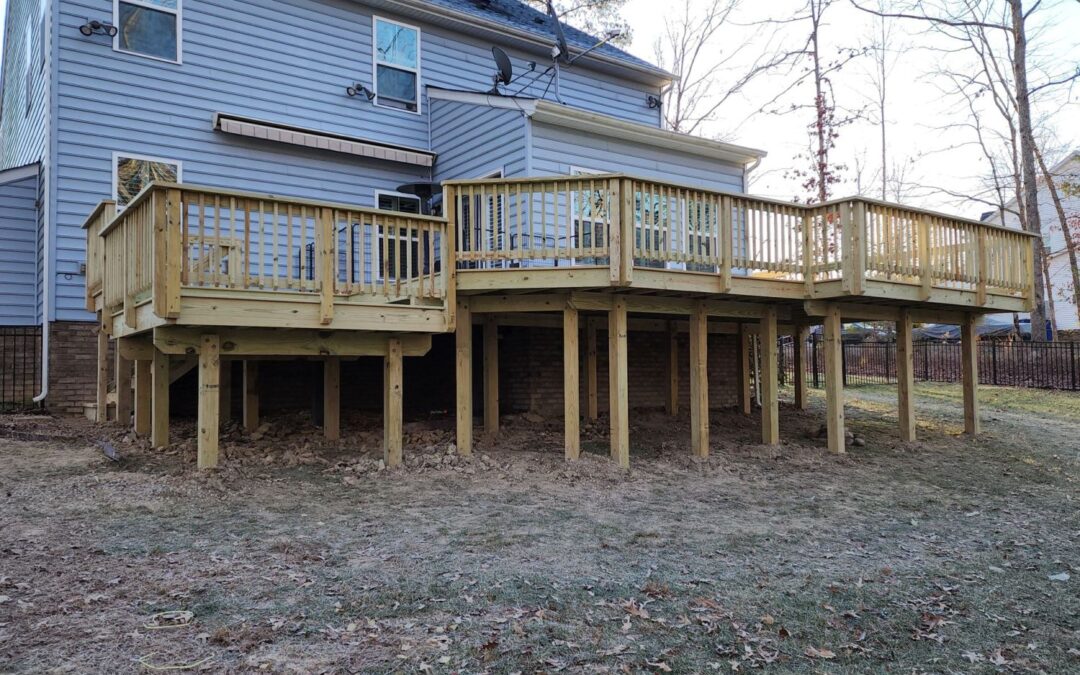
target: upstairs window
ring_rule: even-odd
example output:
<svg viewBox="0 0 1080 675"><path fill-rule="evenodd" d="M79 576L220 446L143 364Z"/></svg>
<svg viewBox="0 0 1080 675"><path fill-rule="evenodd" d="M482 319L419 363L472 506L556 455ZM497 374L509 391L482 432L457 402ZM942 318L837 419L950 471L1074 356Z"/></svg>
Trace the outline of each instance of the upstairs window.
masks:
<svg viewBox="0 0 1080 675"><path fill-rule="evenodd" d="M114 48L119 51L177 63L181 62L181 20L182 0L114 0L114 23L118 29L114 42Z"/></svg>
<svg viewBox="0 0 1080 675"><path fill-rule="evenodd" d="M151 182L160 182L178 183L182 181L182 162L120 153L113 153L113 164L114 198L117 210L123 209Z"/></svg>
<svg viewBox="0 0 1080 675"><path fill-rule="evenodd" d="M416 113L420 112L419 100L420 96L419 71L420 63L420 29L378 17L373 17L374 71L375 105L400 109Z"/></svg>

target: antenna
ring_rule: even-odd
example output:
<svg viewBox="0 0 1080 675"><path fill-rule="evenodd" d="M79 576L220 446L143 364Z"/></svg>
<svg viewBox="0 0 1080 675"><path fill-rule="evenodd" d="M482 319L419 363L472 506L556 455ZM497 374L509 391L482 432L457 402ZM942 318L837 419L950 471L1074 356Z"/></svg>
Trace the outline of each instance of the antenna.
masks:
<svg viewBox="0 0 1080 675"><path fill-rule="evenodd" d="M513 78L513 71L512 64L509 57L506 52L497 46L493 46L492 51L493 57L496 64L497 70L493 75L493 87L490 93L495 94L499 94L499 84L509 85Z"/></svg>
<svg viewBox="0 0 1080 675"><path fill-rule="evenodd" d="M569 50L561 22L555 9L552 0L547 0L547 11L549 16L553 20L556 37L556 44L553 50L553 59L569 63Z"/></svg>

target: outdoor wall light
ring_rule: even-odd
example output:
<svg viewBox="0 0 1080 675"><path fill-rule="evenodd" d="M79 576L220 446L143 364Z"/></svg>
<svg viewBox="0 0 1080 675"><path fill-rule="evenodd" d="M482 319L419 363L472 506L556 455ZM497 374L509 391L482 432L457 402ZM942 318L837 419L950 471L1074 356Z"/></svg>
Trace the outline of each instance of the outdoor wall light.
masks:
<svg viewBox="0 0 1080 675"><path fill-rule="evenodd" d="M346 92L350 97L354 97L360 94L363 94L370 101L374 99L376 95L374 91L371 90L361 83L354 83L346 88Z"/></svg>
<svg viewBox="0 0 1080 675"><path fill-rule="evenodd" d="M97 34L107 35L113 38L117 33L117 28L113 25L106 22L95 20L87 20L87 22L79 27L80 34L88 37Z"/></svg>
<svg viewBox="0 0 1080 675"><path fill-rule="evenodd" d="M649 94L646 98L647 104L650 109L659 109L662 105L662 101L660 97L653 95Z"/></svg>

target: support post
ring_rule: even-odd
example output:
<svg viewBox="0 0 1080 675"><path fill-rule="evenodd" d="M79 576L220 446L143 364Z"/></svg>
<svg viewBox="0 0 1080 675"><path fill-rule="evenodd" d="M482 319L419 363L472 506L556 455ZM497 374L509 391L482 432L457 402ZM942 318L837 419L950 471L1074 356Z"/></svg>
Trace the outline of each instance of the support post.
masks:
<svg viewBox="0 0 1080 675"><path fill-rule="evenodd" d="M202 335L199 353L198 425L197 464L199 469L209 469L216 468L218 464L219 416L220 338L214 334Z"/></svg>
<svg viewBox="0 0 1080 675"><path fill-rule="evenodd" d="M119 341L124 338L118 338L114 358L115 367L116 401L116 413L115 420L123 426L131 424L133 405L132 376L132 362L122 356Z"/></svg>
<svg viewBox="0 0 1080 675"><path fill-rule="evenodd" d="M401 464L403 457L403 351L400 338L389 338L387 349L387 355L384 360L384 460L387 466L396 466Z"/></svg>
<svg viewBox="0 0 1080 675"><path fill-rule="evenodd" d="M842 328L840 307L834 303L828 305L824 322L824 338L823 347L825 359L826 399L826 419L829 451L838 454L845 453L845 422L843 402Z"/></svg>
<svg viewBox="0 0 1080 675"><path fill-rule="evenodd" d="M579 362L579 319L578 310L569 306L563 309L563 350L564 372L564 414L565 436L565 459L570 460L577 460L580 454L580 441Z"/></svg>
<svg viewBox="0 0 1080 675"><path fill-rule="evenodd" d="M905 442L915 441L916 435L916 428L913 405L914 369L912 331L912 324L909 310L905 308L900 310L900 315L896 327L897 358L898 402L898 412L900 435L901 440Z"/></svg>
<svg viewBox="0 0 1080 675"><path fill-rule="evenodd" d="M499 431L499 372L497 315L493 313L484 315L483 334L484 403L484 428L485 436L490 440L496 439Z"/></svg>
<svg viewBox="0 0 1080 675"><path fill-rule="evenodd" d="M778 344L777 310L773 305L764 311L761 321L760 339L761 361L761 375L760 380L762 415L762 443L766 445L779 445L778 372L777 354Z"/></svg>
<svg viewBox="0 0 1080 675"><path fill-rule="evenodd" d="M609 369L610 443L611 457L623 468L629 468L629 431L627 330L627 303L625 297L617 296L609 313L609 347L608 351Z"/></svg>
<svg viewBox="0 0 1080 675"><path fill-rule="evenodd" d="M455 334L456 346L456 431L458 453L464 455L471 455L472 451L473 420L472 363L472 323L468 300L460 300L457 305Z"/></svg>
<svg viewBox="0 0 1080 675"><path fill-rule="evenodd" d="M232 404L232 362L228 361L222 360L221 365L219 388L219 412L221 423L223 424L231 420Z"/></svg>
<svg viewBox="0 0 1080 675"><path fill-rule="evenodd" d="M965 434L976 435L982 430L979 415L977 394L978 376L978 337L976 329L976 314L966 314L961 327L962 372Z"/></svg>
<svg viewBox="0 0 1080 675"><path fill-rule="evenodd" d="M108 420L108 383L109 379L108 364L108 353L109 341L108 334L102 320L102 316L99 311L98 316L97 349L97 376L95 401L96 405L96 421L101 424Z"/></svg>
<svg viewBox="0 0 1080 675"><path fill-rule="evenodd" d="M598 329L593 321L587 319L586 337L587 341L586 354L587 411L587 418L591 421L597 420L599 416L598 375Z"/></svg>
<svg viewBox="0 0 1080 675"><path fill-rule="evenodd" d="M809 326L801 324L796 327L794 337L793 360L795 405L797 409L805 411L808 407L808 390L806 384L806 348L809 335Z"/></svg>
<svg viewBox="0 0 1080 675"><path fill-rule="evenodd" d="M751 336L746 330L744 324L740 324L738 336L738 350L739 406L743 415L750 416L752 409L750 346Z"/></svg>
<svg viewBox="0 0 1080 675"><path fill-rule="evenodd" d="M679 352L678 335L674 321L668 321L667 326L669 352L668 365L668 385L666 409L668 415L674 417L678 415L679 392Z"/></svg>
<svg viewBox="0 0 1080 675"><path fill-rule="evenodd" d="M709 453L709 413L707 360L708 323L704 305L701 301L695 303L689 322L690 358L689 356L690 385L691 450L695 456L705 458Z"/></svg>
<svg viewBox="0 0 1080 675"><path fill-rule="evenodd" d="M151 444L155 449L169 445L169 419L170 403L169 399L170 377L170 357L155 347L151 367L152 386L151 407Z"/></svg>
<svg viewBox="0 0 1080 675"><path fill-rule="evenodd" d="M256 430L259 425L259 402L258 379L258 362L245 360L243 364L243 409L242 413L244 430L250 433Z"/></svg>
<svg viewBox="0 0 1080 675"><path fill-rule="evenodd" d="M134 407L134 430L137 436L147 436L151 430L151 417L152 383L151 379L152 365L151 360L136 360L135 365L135 373L134 388L135 392Z"/></svg>
<svg viewBox="0 0 1080 675"><path fill-rule="evenodd" d="M329 440L340 440L340 357L330 356L324 361L323 386L323 417L324 437Z"/></svg>

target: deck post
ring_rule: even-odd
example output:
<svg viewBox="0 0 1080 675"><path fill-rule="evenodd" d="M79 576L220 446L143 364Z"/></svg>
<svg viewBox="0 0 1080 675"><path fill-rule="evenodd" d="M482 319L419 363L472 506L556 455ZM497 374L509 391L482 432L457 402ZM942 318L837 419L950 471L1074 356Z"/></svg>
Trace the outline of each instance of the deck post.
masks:
<svg viewBox="0 0 1080 675"><path fill-rule="evenodd" d="M740 409L743 415L750 416L752 410L750 346L751 336L746 329L744 324L739 324L738 333L738 357L737 366L739 383L738 396Z"/></svg>
<svg viewBox="0 0 1080 675"><path fill-rule="evenodd" d="M219 389L219 409L220 421L223 424L231 420L232 396L232 361L221 360L221 367Z"/></svg>
<svg viewBox="0 0 1080 675"><path fill-rule="evenodd" d="M806 347L809 335L809 326L801 324L796 327L794 335L793 364L794 378L794 396L796 409L806 410L808 406L808 389L806 385Z"/></svg>
<svg viewBox="0 0 1080 675"><path fill-rule="evenodd" d="M565 459L576 460L580 454L580 410L579 391L580 387L579 322L578 309L568 306L563 311L563 350L564 372L564 414L565 436Z"/></svg>
<svg viewBox="0 0 1080 675"><path fill-rule="evenodd" d="M484 416L484 428L485 436L492 441L497 438L499 431L499 415L500 409L499 396L499 353L497 315L493 313L484 314L483 333Z"/></svg>
<svg viewBox="0 0 1080 675"><path fill-rule="evenodd" d="M962 377L965 434L976 435L982 430L979 415L977 394L978 376L978 337L976 329L976 314L966 314L961 325Z"/></svg>
<svg viewBox="0 0 1080 675"><path fill-rule="evenodd" d="M599 416L598 375L598 328L593 320L586 319L586 339L587 343L586 352L586 377L587 399L587 419L595 422Z"/></svg>
<svg viewBox="0 0 1080 675"><path fill-rule="evenodd" d="M169 445L169 419L170 403L169 399L170 377L170 356L155 347L151 364L152 395L151 400L151 444L155 449Z"/></svg>
<svg viewBox="0 0 1080 675"><path fill-rule="evenodd" d="M134 404L134 433L139 436L145 436L151 432L151 405L152 397L151 360L135 360L135 368L134 389L135 393Z"/></svg>
<svg viewBox="0 0 1080 675"><path fill-rule="evenodd" d="M105 326L102 322L102 313L98 312L97 348L96 355L97 362L96 401L96 422L101 423L106 422L108 418L108 383L109 379L108 362L109 336Z"/></svg>
<svg viewBox="0 0 1080 675"><path fill-rule="evenodd" d="M212 469L218 466L219 419L220 337L215 334L202 335L199 352L198 420L197 464L199 469Z"/></svg>
<svg viewBox="0 0 1080 675"><path fill-rule="evenodd" d="M616 461L620 467L629 468L629 432L627 326L627 303L625 297L617 296L609 313L609 347L608 351L610 414L610 449L612 459Z"/></svg>
<svg viewBox="0 0 1080 675"><path fill-rule="evenodd" d="M709 453L709 414L708 391L708 372L707 368L708 358L707 344L708 338L708 319L703 302L695 302L689 322L689 340L690 354L689 358L690 386L691 450L696 457L706 458Z"/></svg>
<svg viewBox="0 0 1080 675"><path fill-rule="evenodd" d="M760 381L762 416L762 443L766 445L779 445L778 370L778 361L777 357L778 343L777 310L773 305L764 310L761 322L760 340L761 358L761 372Z"/></svg>
<svg viewBox="0 0 1080 675"><path fill-rule="evenodd" d="M403 350L400 338L389 338L387 346L387 354L384 360L384 462L391 467L400 465L403 458Z"/></svg>
<svg viewBox="0 0 1080 675"><path fill-rule="evenodd" d="M679 349L677 328L674 321L668 321L667 326L668 348L668 359L667 363L668 377L668 387L666 405L666 411L668 415L673 417L678 415L679 392Z"/></svg>
<svg viewBox="0 0 1080 675"><path fill-rule="evenodd" d="M901 441L910 442L916 440L916 427L913 402L914 378L913 344L912 339L912 323L909 309L903 308L900 313L896 328L897 359L898 399L898 412Z"/></svg>
<svg viewBox="0 0 1080 675"><path fill-rule="evenodd" d="M824 322L824 337L823 348L825 359L826 399L826 420L829 451L838 454L845 453L845 422L843 398L842 324L840 306L831 302L827 307Z"/></svg>
<svg viewBox="0 0 1080 675"><path fill-rule="evenodd" d="M329 440L340 440L340 357L332 356L325 359L323 371L323 417L324 437Z"/></svg>
<svg viewBox="0 0 1080 675"><path fill-rule="evenodd" d="M242 413L244 430L249 433L255 431L259 425L259 402L258 379L258 362L247 360L243 361L243 409Z"/></svg>
<svg viewBox="0 0 1080 675"><path fill-rule="evenodd" d="M457 301L455 336L456 342L456 431L458 452L462 455L472 455L473 420L472 363L472 322L468 299Z"/></svg>
<svg viewBox="0 0 1080 675"><path fill-rule="evenodd" d="M129 426L132 421L133 400L132 381L132 362L122 356L119 342L125 338L118 338L114 356L116 392L116 413L115 420L123 426Z"/></svg>

